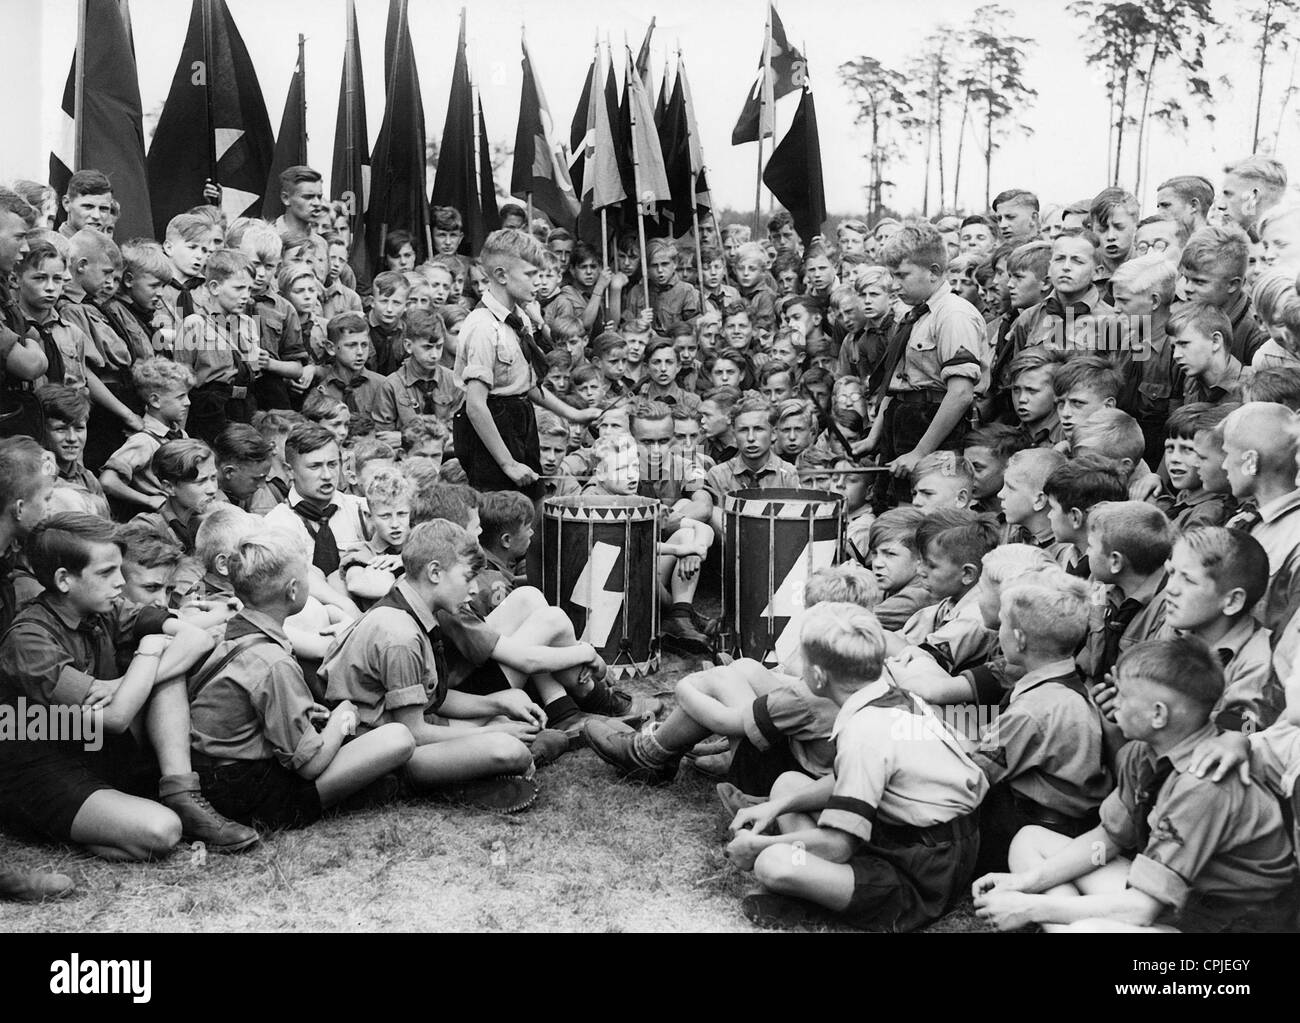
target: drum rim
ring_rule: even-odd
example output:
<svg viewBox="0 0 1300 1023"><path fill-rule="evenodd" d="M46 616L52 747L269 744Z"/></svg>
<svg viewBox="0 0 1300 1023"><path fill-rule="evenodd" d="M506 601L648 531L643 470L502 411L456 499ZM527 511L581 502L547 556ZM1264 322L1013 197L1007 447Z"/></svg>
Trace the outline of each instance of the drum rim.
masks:
<svg viewBox="0 0 1300 1023"><path fill-rule="evenodd" d="M545 498L543 504L543 516L558 520L588 521L596 518L608 521L636 521L657 519L659 502L657 498L649 498L636 495L598 495L592 494ZM606 511L614 514L598 517L586 514L595 511Z"/></svg>
<svg viewBox="0 0 1300 1023"><path fill-rule="evenodd" d="M787 520L833 518L842 514L844 500L842 496L828 491L797 488L744 488L723 495L723 511L744 517L761 518L783 518ZM759 511L752 506L761 505L765 506L781 503L803 503L809 507L803 514L796 516L778 516Z"/></svg>

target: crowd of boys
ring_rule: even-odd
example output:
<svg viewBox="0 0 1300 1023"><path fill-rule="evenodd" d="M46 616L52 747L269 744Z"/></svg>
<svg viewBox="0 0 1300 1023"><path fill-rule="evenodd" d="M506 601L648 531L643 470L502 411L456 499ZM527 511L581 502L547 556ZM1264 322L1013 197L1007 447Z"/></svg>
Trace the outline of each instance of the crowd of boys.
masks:
<svg viewBox="0 0 1300 1023"><path fill-rule="evenodd" d="M976 914L998 928L1277 930L1297 925L1296 779L1300 772L1300 215L1280 162L1256 156L1228 166L1219 185L1193 175L1162 182L1149 212L1120 187L1056 208L1021 188L999 193L988 212L923 220L840 220L833 233L801 241L784 211L756 239L745 225L704 223L698 246L616 233L609 252L511 207L472 259L458 211L437 207L428 241L390 230L372 280L355 277L347 206L326 201L320 173L294 166L280 177L284 214L274 224L199 205L165 224L164 241L113 238L118 208L104 174L78 171L62 196L27 181L0 190L0 704L101 722L103 743L23 736L0 739L0 828L119 859L160 858L184 838L225 853L253 848L266 828L301 827L346 808L427 797L515 813L538 799L537 771L581 744L636 782L669 784L683 763L716 779L732 834L727 856L758 883L743 911L764 927L839 920L869 930L915 930L973 895ZM674 706L614 686L608 664L538 588L544 501L599 502L634 495L658 500L663 647L706 663L677 683ZM771 664L736 658L698 599L717 575L725 496L741 489L804 487L836 494L847 523L835 567L814 572ZM65 893L69 878L0 868L0 894L31 900Z"/></svg>

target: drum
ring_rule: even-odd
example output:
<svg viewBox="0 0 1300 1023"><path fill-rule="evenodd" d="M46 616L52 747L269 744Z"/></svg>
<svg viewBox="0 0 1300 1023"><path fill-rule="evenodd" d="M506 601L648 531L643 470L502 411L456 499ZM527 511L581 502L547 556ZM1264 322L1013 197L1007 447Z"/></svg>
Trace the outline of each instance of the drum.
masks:
<svg viewBox="0 0 1300 1023"><path fill-rule="evenodd" d="M752 658L770 666L775 665L793 637L780 641L792 618L802 612L804 584L813 570L834 565L843 532L842 497L821 490L779 489L744 489L724 496L723 567L723 649L735 656Z"/></svg>
<svg viewBox="0 0 1300 1023"><path fill-rule="evenodd" d="M562 608L573 623L576 637L595 646L617 679L651 675L659 669L659 604L656 573L659 524L659 501L635 496L581 495L544 500L542 592L550 604Z"/></svg>

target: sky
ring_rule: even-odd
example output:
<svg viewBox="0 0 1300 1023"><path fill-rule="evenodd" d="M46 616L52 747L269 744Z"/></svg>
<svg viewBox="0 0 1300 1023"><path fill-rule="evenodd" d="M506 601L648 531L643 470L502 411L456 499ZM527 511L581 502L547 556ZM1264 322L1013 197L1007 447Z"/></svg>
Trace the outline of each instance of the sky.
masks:
<svg viewBox="0 0 1300 1023"><path fill-rule="evenodd" d="M519 32L524 23L535 66L558 126L566 136L597 35L609 37L621 67L625 37L635 51L653 14L657 19L652 68L657 82L668 49L680 46L691 77L712 192L718 205L747 210L753 206L757 146L730 146L730 132L751 83L761 51L765 0L472 0L467 17L471 70L482 97L489 137L512 144L520 91ZM1102 76L1084 63L1083 26L1059 0L1005 0L1014 34L1031 38L1026 78L1039 97L1018 119L1033 135L1014 135L994 157L992 189L1031 187L1048 203L1089 197L1105 186L1107 108ZM863 54L900 68L928 32L943 23L963 25L980 4L975 0L855 0L778 2L790 41L807 56L820 124L827 204L833 215L865 209L867 135L854 122L854 104L835 72L841 63ZM255 64L273 128L277 129L296 56L297 33L305 34L310 161L328 175L345 35L345 0L226 0ZM1248 39L1211 46L1208 77L1232 79L1218 84L1214 125L1196 115L1186 136L1154 130L1142 204L1152 206L1155 184L1174 173L1201 173L1218 182L1224 164L1249 152L1256 75ZM165 100L187 25L190 0L130 0L143 106L149 112ZM440 134L446 111L460 3L449 0L412 0L410 19L430 136ZM57 130L60 96L76 39L75 0L46 0L39 4L39 107L46 140ZM356 0L372 143L382 121L382 66L386 0ZM885 200L904 212L919 210L924 179L917 146L911 159L895 166L890 176L899 184ZM984 174L976 143L968 133L959 205L973 209L983 204ZM1289 53L1270 65L1264 121L1271 132L1277 125L1279 97L1294 67ZM30 176L43 176L49 145L33 140L0 161L2 167L29 166ZM1300 97L1285 118L1278 154L1286 163L1300 156ZM5 25L19 24L34 0L0 0ZM1215 15L1245 32L1249 28L1235 3L1218 0ZM33 83L6 81L8 64L0 64L4 96L27 95ZM783 132L798 100L793 96L779 103L778 132ZM955 137L948 150L948 189L951 194Z"/></svg>

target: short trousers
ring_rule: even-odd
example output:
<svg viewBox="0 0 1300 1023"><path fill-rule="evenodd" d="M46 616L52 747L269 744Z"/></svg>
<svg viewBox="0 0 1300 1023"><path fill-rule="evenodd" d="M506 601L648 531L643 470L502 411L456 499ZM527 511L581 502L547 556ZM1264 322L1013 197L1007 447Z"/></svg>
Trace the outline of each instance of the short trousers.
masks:
<svg viewBox="0 0 1300 1023"><path fill-rule="evenodd" d="M159 773L151 754L141 749L129 733L103 736L103 748L92 753L72 742L0 741L0 822L6 829L63 842L72 842L71 831L74 820L88 798L101 790L114 790L148 799L157 800Z"/></svg>
<svg viewBox="0 0 1300 1023"><path fill-rule="evenodd" d="M318 790L314 782L304 778L273 760L244 761L214 766L204 758L195 756L195 766L199 776L204 796L223 815L246 824L257 824L273 828L300 828L319 820L323 813Z"/></svg>
<svg viewBox="0 0 1300 1023"><path fill-rule="evenodd" d="M888 827L877 822L871 839L848 862L854 873L854 893L846 910L840 916L849 924L865 931L910 932L939 918L970 890L980 840L976 813L971 813L950 823L925 829Z"/></svg>

